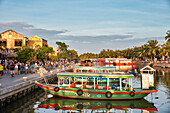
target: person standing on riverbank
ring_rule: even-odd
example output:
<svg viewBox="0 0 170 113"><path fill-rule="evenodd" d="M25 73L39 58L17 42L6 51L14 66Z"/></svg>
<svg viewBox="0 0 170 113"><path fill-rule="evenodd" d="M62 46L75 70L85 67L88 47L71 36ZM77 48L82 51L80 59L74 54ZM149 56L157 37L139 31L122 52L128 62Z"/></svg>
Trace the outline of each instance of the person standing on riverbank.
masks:
<svg viewBox="0 0 170 113"><path fill-rule="evenodd" d="M20 75L20 73L21 67L20 62L18 62L18 75Z"/></svg>
<svg viewBox="0 0 170 113"><path fill-rule="evenodd" d="M0 64L0 71L1 77L3 74L3 66L4 65Z"/></svg>
<svg viewBox="0 0 170 113"><path fill-rule="evenodd" d="M14 70L15 66L14 63L11 63L10 69L11 71L11 77L14 77Z"/></svg>
<svg viewBox="0 0 170 113"><path fill-rule="evenodd" d="M25 74L29 73L28 72L28 63L26 63L25 66Z"/></svg>

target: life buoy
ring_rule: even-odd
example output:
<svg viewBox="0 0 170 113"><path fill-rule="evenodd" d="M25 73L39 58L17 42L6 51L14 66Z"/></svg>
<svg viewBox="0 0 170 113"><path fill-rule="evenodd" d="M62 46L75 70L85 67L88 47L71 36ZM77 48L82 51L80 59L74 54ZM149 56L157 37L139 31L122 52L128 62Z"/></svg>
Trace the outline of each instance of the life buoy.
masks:
<svg viewBox="0 0 170 113"><path fill-rule="evenodd" d="M83 109L83 105L82 104L78 104L77 107L77 109Z"/></svg>
<svg viewBox="0 0 170 113"><path fill-rule="evenodd" d="M61 108L59 106L54 106L56 107L53 109L58 110Z"/></svg>
<svg viewBox="0 0 170 113"><path fill-rule="evenodd" d="M134 104L132 104L134 103L130 104L130 108L134 109L132 108L134 108Z"/></svg>
<svg viewBox="0 0 170 113"><path fill-rule="evenodd" d="M55 87L54 90L54 91L58 92L59 91L59 87Z"/></svg>
<svg viewBox="0 0 170 113"><path fill-rule="evenodd" d="M79 89L77 91L77 95L80 96L83 94L83 90Z"/></svg>
<svg viewBox="0 0 170 113"><path fill-rule="evenodd" d="M112 109L112 104L111 103L107 103L106 106L107 109Z"/></svg>
<svg viewBox="0 0 170 113"><path fill-rule="evenodd" d="M107 92L105 93L107 94L105 94L107 98L111 98L112 97L112 93L109 91Z"/></svg>
<svg viewBox="0 0 170 113"><path fill-rule="evenodd" d="M129 95L132 97L135 96L135 92L133 91L131 91Z"/></svg>

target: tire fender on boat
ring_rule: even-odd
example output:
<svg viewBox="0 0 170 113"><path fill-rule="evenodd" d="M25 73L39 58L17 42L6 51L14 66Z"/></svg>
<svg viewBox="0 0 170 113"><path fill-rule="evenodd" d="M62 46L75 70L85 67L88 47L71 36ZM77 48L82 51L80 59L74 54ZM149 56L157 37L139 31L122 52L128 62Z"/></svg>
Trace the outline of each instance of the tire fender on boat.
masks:
<svg viewBox="0 0 170 113"><path fill-rule="evenodd" d="M77 95L80 96L83 94L83 90L82 89L78 89L77 91Z"/></svg>
<svg viewBox="0 0 170 113"><path fill-rule="evenodd" d="M56 107L53 109L58 110L61 108L59 106L54 106Z"/></svg>
<svg viewBox="0 0 170 113"><path fill-rule="evenodd" d="M83 105L82 104L78 104L77 107L77 109L83 109Z"/></svg>
<svg viewBox="0 0 170 113"><path fill-rule="evenodd" d="M112 97L112 93L109 91L107 92L105 93L107 94L105 94L107 98L111 98Z"/></svg>
<svg viewBox="0 0 170 113"><path fill-rule="evenodd" d="M107 103L106 106L107 109L112 109L112 104L111 103Z"/></svg>
<svg viewBox="0 0 170 113"><path fill-rule="evenodd" d="M54 90L54 91L58 92L59 91L59 87L55 87Z"/></svg>
<svg viewBox="0 0 170 113"><path fill-rule="evenodd" d="M132 97L135 96L135 92L133 91L131 91L129 95Z"/></svg>

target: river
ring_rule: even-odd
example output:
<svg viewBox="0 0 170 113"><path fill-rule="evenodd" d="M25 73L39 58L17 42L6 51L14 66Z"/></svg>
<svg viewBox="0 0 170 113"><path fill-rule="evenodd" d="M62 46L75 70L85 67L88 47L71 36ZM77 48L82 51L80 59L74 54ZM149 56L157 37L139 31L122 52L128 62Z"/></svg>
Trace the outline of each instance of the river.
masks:
<svg viewBox="0 0 170 113"><path fill-rule="evenodd" d="M170 69L156 68L155 81L155 87L157 88L158 92L153 94L150 94L143 99L142 100L122 101L113 101L93 100L83 100L67 99L63 99L55 97L49 94L46 95L45 91L39 90L10 104L2 108L0 108L0 113L57 113L80 113L78 112L85 113L170 113ZM140 86L140 77L138 77L137 80L133 79L133 85L136 87ZM138 71L140 67L137 67Z"/></svg>

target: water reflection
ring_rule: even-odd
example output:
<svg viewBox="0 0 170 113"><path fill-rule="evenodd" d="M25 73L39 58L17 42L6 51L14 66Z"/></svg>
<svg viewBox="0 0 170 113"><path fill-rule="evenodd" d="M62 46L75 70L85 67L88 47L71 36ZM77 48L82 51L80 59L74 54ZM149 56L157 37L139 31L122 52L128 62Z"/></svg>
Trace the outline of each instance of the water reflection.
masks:
<svg viewBox="0 0 170 113"><path fill-rule="evenodd" d="M60 112L61 111L65 113L81 112L84 113L99 113L114 112L118 113L123 111L126 113L128 112L133 113L133 110L135 110L147 113L153 112L157 111L157 109L154 105L153 103L149 103L148 101L144 99L140 100L126 101L110 101L88 100L84 100L68 99L64 99L55 97L51 97L53 98L50 98L38 105L36 112L41 112L45 110L43 109L51 109L51 110Z"/></svg>
<svg viewBox="0 0 170 113"><path fill-rule="evenodd" d="M0 113L33 113L34 111L33 106L38 102L41 97L42 99L42 95L43 97L45 93L44 92L44 91L40 89L40 90L34 92L29 94L26 96L14 102L9 104L4 107L0 108Z"/></svg>

